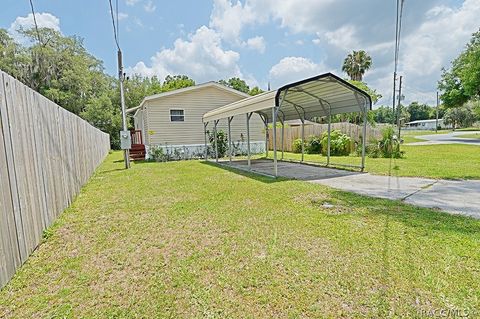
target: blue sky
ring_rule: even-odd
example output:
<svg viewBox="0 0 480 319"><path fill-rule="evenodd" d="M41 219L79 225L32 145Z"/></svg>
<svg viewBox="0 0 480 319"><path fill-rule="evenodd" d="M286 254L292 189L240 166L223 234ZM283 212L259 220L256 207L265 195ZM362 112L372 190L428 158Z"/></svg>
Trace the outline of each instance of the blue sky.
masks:
<svg viewBox="0 0 480 319"><path fill-rule="evenodd" d="M288 82L329 71L345 76L341 71L341 64L347 53L354 49L364 49L373 57L373 68L366 74L365 81L385 97L379 102L389 104L392 84L395 0L342 1L330 0L212 0L193 1L119 0L120 16L120 43L124 53L124 63L128 72L149 75L186 74L194 78L198 83L236 76L246 79L249 84L266 88L268 81L274 88ZM472 33L479 29L480 0L426 0L420 1L406 0L400 59L400 72L404 77L406 101L434 102L436 85L443 66L448 67L451 60L461 52ZM116 74L116 54L112 31L108 0L67 1L63 0L34 0L38 24L55 28L66 35L77 35L83 38L88 51L104 61L107 73ZM31 25L32 18L28 1L3 0L0 16L0 26L15 35L15 27Z"/></svg>

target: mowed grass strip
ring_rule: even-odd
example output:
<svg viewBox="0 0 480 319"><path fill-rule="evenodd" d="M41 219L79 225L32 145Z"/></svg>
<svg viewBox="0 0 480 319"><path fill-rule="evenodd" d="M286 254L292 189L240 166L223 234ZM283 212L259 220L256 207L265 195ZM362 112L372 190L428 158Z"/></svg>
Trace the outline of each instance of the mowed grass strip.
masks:
<svg viewBox="0 0 480 319"><path fill-rule="evenodd" d="M400 159L378 158L366 157L366 171L372 174L415 177L424 177L438 179L480 179L480 146L474 145L448 144L442 145L426 145L416 146L404 145L400 148L405 152L405 157ZM331 156L331 162L334 163L356 165L361 165L361 157L351 156ZM315 154L305 154L305 161L315 163L326 164L326 156ZM283 157L288 160L301 160L301 154L289 153L285 152ZM269 156L273 159L273 152L269 152ZM277 154L280 156L281 152Z"/></svg>
<svg viewBox="0 0 480 319"><path fill-rule="evenodd" d="M458 135L458 137L465 138L480 139L480 133L476 132L478 133L474 133L466 134Z"/></svg>
<svg viewBox="0 0 480 319"><path fill-rule="evenodd" d="M363 197L300 181L277 180L231 171L197 161L161 163L134 163L129 171L122 170L121 153L110 155L72 205L47 233L47 237L9 284L0 293L0 318L15 318L283 318L421 317L425 312L441 309L476 311L480 310L480 221L415 207L392 201Z"/></svg>

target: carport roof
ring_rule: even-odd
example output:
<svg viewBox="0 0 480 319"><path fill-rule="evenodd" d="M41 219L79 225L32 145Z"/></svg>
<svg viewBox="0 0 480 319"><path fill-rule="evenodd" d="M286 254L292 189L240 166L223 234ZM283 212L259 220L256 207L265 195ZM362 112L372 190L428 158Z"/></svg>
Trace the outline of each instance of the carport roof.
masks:
<svg viewBox="0 0 480 319"><path fill-rule="evenodd" d="M279 106L278 116L280 120L293 120L298 119L309 120L315 117L321 117L338 114L356 112L363 112L371 109L372 102L370 97L367 93L337 76L331 73L324 74L286 85L275 91L270 91L229 104L206 113L203 117L203 122L208 122L243 114L255 112L265 117L269 122L273 122L272 113L271 109L275 106Z"/></svg>

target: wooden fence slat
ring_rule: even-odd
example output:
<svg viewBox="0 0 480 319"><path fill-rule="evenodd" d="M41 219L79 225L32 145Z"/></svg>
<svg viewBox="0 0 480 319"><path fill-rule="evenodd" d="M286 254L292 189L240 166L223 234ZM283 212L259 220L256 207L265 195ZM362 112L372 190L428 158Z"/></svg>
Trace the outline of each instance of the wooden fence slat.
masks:
<svg viewBox="0 0 480 319"><path fill-rule="evenodd" d="M331 130L339 130L343 133L348 135L355 141L361 141L362 127L358 125L350 123L331 123ZM289 152L293 152L293 142L297 139L301 138L301 126L295 126L293 127L285 127L284 134L284 143L285 151ZM320 136L327 131L328 124L313 124L305 126L305 138L306 140L311 136ZM367 126L367 144L371 137L381 138L381 133L379 129ZM277 128L277 149L281 151L281 129ZM273 136L272 127L269 130L269 149L273 150Z"/></svg>
<svg viewBox="0 0 480 319"><path fill-rule="evenodd" d="M110 148L109 136L92 126L82 119L60 107L0 70L0 288L4 286L42 239L43 231L53 223L55 219L72 201L97 167L107 155Z"/></svg>
<svg viewBox="0 0 480 319"><path fill-rule="evenodd" d="M12 191L10 181L11 180L9 175L12 171L9 166L12 162L7 159L7 154L9 142L9 128L7 120L6 97L4 86L3 74L0 73L0 287L6 284L14 273L16 268L21 265L21 260L17 232L14 215L14 203L12 199L16 195Z"/></svg>

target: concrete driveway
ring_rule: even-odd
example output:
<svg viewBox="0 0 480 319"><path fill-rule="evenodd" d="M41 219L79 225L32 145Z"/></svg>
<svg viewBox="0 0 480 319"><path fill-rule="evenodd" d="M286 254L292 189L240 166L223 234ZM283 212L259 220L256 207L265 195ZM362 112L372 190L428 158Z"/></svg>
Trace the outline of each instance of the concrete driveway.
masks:
<svg viewBox="0 0 480 319"><path fill-rule="evenodd" d="M467 180L457 181L428 179L424 178L398 177L382 176L372 175L367 173L350 176L337 177L310 181L312 182L343 190L373 197L401 200L407 203L422 207L435 208L451 213L464 215L474 217L480 219L480 181Z"/></svg>
<svg viewBox="0 0 480 319"><path fill-rule="evenodd" d="M368 173L363 173L289 162L279 161L278 170L279 176L306 181L368 196L402 201L422 207L435 208L451 213L475 217L480 219L480 180L476 181L463 180L461 181L439 180L424 178L387 176L372 175ZM260 174L269 175L273 174L273 161L264 159L252 160L251 171ZM243 160L230 162L221 160L220 164L244 170L248 169L247 162Z"/></svg>
<svg viewBox="0 0 480 319"><path fill-rule="evenodd" d="M415 136L415 138L422 139L426 142L419 142L409 143L406 145L425 145L448 144L455 144L480 145L480 139L468 138L464 138L460 135L480 133L480 131L456 131L449 133L443 134L439 134L425 135Z"/></svg>

